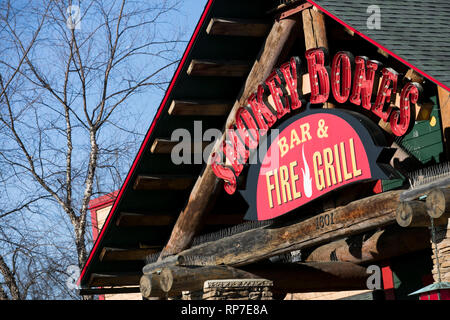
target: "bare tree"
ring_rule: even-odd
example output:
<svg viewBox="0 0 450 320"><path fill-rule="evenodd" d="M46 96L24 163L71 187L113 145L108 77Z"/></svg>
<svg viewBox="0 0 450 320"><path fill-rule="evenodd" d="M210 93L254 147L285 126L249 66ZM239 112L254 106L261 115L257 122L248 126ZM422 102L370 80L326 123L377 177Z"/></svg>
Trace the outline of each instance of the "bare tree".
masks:
<svg viewBox="0 0 450 320"><path fill-rule="evenodd" d="M56 265L51 256L59 251L74 250L80 268L86 262L89 242L88 225L88 205L92 197L110 192L118 188L141 139L145 124L134 104L147 100L151 94L164 89L179 57L180 33L175 30L165 31L173 27L173 16L179 3L175 0L135 1L109 1L97 0L77 2L47 0L22 3L8 1L0 3L0 39L3 47L0 52L0 162L2 166L0 181L4 182L3 192L6 196L0 203L0 224L2 216L40 219L44 227L35 232L43 236L38 239L39 246L32 250L26 248L8 253L9 264L14 265L14 256L20 254L35 258L30 252L35 251L46 260L45 266L34 263L33 270ZM8 296L6 286L12 299L26 298L31 285L19 285L17 276L4 258L0 246L0 270L4 280L0 284L0 299ZM42 252L50 243L53 247L52 252ZM60 265L58 273L63 274L65 265ZM44 274L55 274L46 270Z"/></svg>

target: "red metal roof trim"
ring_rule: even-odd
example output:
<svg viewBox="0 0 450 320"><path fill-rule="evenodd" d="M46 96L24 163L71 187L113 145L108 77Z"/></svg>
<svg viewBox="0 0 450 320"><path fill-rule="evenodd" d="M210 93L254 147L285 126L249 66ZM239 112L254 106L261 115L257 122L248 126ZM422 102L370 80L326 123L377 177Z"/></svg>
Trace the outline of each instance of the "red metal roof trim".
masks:
<svg viewBox="0 0 450 320"><path fill-rule="evenodd" d="M437 80L433 77L422 71L391 51L369 37L360 32L343 21L338 18L334 15L322 7L311 0L306 0L310 3L326 14L333 19L342 25L346 27L360 36L374 45L386 52L417 72L431 81L440 86L450 92L450 87L445 85Z"/></svg>
<svg viewBox="0 0 450 320"><path fill-rule="evenodd" d="M181 60L163 99L142 144L129 172L121 188L110 212L100 234L95 242L78 280L77 284L80 285L81 281L86 273L87 269L95 254L101 240L116 210L117 206L121 199L125 190L128 185L136 167L143 153L152 133L157 121L159 118L178 78L196 39L214 0L208 0L204 10Z"/></svg>

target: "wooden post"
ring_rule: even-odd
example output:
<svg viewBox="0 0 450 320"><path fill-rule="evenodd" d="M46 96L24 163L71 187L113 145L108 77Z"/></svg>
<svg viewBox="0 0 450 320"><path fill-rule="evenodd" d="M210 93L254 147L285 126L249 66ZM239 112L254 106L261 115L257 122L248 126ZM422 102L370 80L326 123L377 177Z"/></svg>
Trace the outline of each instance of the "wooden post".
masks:
<svg viewBox="0 0 450 320"><path fill-rule="evenodd" d="M205 169L196 182L191 193L187 204L185 208L180 214L171 234L169 241L163 250L159 259L163 259L165 256L176 254L189 246L199 226L210 200L221 185L212 170L209 159ZM297 23L297 19L285 19L280 21L276 21L273 26L258 59L256 60L243 88L228 117L225 128L229 128L234 123L237 110L244 105L246 100L251 93L256 91L258 84L265 80L275 66L279 59L283 49L290 38L291 33L295 31ZM222 139L218 139L216 144L212 150L218 150Z"/></svg>
<svg viewBox="0 0 450 320"><path fill-rule="evenodd" d="M313 7L306 9L302 11L303 25L304 34L305 38L305 46L306 50L314 48L322 47L328 49L328 44L326 32L325 17L317 8L313 6ZM334 108L335 106L329 102L324 103L324 108Z"/></svg>

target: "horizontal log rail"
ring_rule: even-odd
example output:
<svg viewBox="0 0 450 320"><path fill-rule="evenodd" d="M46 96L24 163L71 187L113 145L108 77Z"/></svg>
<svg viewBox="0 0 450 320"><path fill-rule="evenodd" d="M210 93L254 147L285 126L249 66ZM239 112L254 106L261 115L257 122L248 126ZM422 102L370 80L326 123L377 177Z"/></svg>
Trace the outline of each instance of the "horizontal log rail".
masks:
<svg viewBox="0 0 450 320"><path fill-rule="evenodd" d="M307 253L302 253L305 262L319 262L336 261L349 262L357 264L368 263L372 263L375 261L387 260L393 257L430 248L430 233L428 228L409 228L389 227L381 231L358 234L347 238L334 241L314 248Z"/></svg>
<svg viewBox="0 0 450 320"><path fill-rule="evenodd" d="M250 64L246 61L239 61L231 60L227 61L205 60L201 60L193 59L188 67L187 74L191 76L204 76L227 77L243 77L247 75L250 70Z"/></svg>
<svg viewBox="0 0 450 320"><path fill-rule="evenodd" d="M154 226L166 226L171 224L175 222L177 217L175 215L165 214L151 213L147 214L141 213L133 213L121 212L115 224L119 227L131 227ZM245 213L243 211L240 215L237 211L237 213L229 213L225 214L216 213L207 215L204 219L204 225L234 225L243 222L243 217Z"/></svg>
<svg viewBox="0 0 450 320"><path fill-rule="evenodd" d="M175 176L177 175L157 176L153 176L139 175L136 179L133 188L135 190L184 190L189 188L194 182L194 176L185 175Z"/></svg>
<svg viewBox="0 0 450 320"><path fill-rule="evenodd" d="M257 21L239 19L219 18L212 18L210 21L206 30L207 34L212 35L234 36L251 37L263 37L267 35L270 30L270 25L268 24Z"/></svg>
<svg viewBox="0 0 450 320"><path fill-rule="evenodd" d="M79 295L94 295L113 294L123 294L134 293L138 293L140 292L140 288L136 286L131 286L133 287L122 287L102 288L91 288L79 289L78 292Z"/></svg>
<svg viewBox="0 0 450 320"><path fill-rule="evenodd" d="M205 264L214 265L242 266L295 250L315 246L340 237L354 235L365 231L387 226L395 223L396 211L399 204L399 196L402 191L390 191L349 203L349 204L323 213L296 223L285 226L279 226L271 225L247 231L214 241L205 243L180 252L178 255L170 257L178 257L180 262L191 260L187 257L193 257L200 261L205 256ZM155 271L155 264L147 264L143 269L144 275ZM328 224L322 222L328 220Z"/></svg>
<svg viewBox="0 0 450 320"><path fill-rule="evenodd" d="M167 139L158 138L154 140L154 141L150 149L151 153L156 154L170 154L175 146L181 144L180 148L183 147L183 150L189 149L191 153L202 153L205 147L212 142L200 141L193 142L187 143L182 142L184 141L174 141Z"/></svg>
<svg viewBox="0 0 450 320"><path fill-rule="evenodd" d="M233 107L233 103L228 101L203 101L181 100L173 100L170 106L168 111L169 115L178 116L224 116L228 114Z"/></svg>
<svg viewBox="0 0 450 320"><path fill-rule="evenodd" d="M104 247L101 252L99 258L100 261L144 261L147 256L154 253L158 252L160 250L150 248L146 249L134 248L118 248Z"/></svg>
<svg viewBox="0 0 450 320"><path fill-rule="evenodd" d="M116 286L129 286L138 285L141 275L140 273L92 273L89 282L89 286L92 287Z"/></svg>

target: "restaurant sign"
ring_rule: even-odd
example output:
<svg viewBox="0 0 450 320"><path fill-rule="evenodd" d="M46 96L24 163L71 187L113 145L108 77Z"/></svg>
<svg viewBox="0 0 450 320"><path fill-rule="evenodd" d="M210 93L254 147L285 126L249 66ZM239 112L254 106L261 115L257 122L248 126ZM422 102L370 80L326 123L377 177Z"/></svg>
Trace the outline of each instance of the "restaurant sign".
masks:
<svg viewBox="0 0 450 320"><path fill-rule="evenodd" d="M390 129L395 136L404 136L413 128L415 117L415 105L419 100L422 89L419 84L411 81L403 84L398 79L398 73L391 68L382 68L380 63L362 56L353 57L351 53L344 51L336 53L332 60L331 68L326 64L327 54L323 48L316 48L305 51L309 82L309 103L317 105L330 101L339 104L349 104L362 107L354 109L366 110L389 124ZM272 72L268 77L247 100L247 105L238 109L235 115L235 124L228 128L226 138L221 141L220 146L211 156L211 166L215 175L224 181L224 189L229 194L233 194L237 188L237 181L248 159L269 131L286 115L303 111L306 104L306 92L303 87L303 69L300 57L292 57L289 61ZM349 149L358 147L356 135L350 140L351 125L346 131L349 135L343 146L348 150L345 156L353 156ZM301 146L305 147L305 157L310 151L312 157L316 151L303 142L282 156L282 160L292 157L291 154ZM309 145L313 139L317 143L326 141L331 143L329 147L334 152L334 140L325 139L312 135L313 126L319 125L308 121L311 126L311 137L308 141ZM363 179L367 174L362 172L363 168L356 167L355 172L352 171L352 179L344 179L341 183ZM340 134L339 125L332 122L332 116L328 115L327 126L336 134ZM331 188L336 188L338 184L334 184L316 191L321 194ZM295 203L303 201L308 197L304 194L295 199ZM282 195L282 190L275 186L274 190ZM337 145L337 153L341 150L341 141ZM335 179L339 179L337 168L335 168ZM323 157L330 156L322 153L322 162L326 161ZM355 157L361 157L355 148ZM348 162L349 168L353 169L353 163ZM343 167L340 174L344 174ZM328 169L329 175L333 172Z"/></svg>
<svg viewBox="0 0 450 320"><path fill-rule="evenodd" d="M240 191L249 204L249 209L244 219L251 220L265 220L274 218L289 212L336 189L356 182L388 178L392 174L390 167L382 162L389 160L392 154L392 150L384 147L386 143L380 128L371 122L367 117L355 112L333 109L309 109L284 121L265 138L273 142L263 150L254 153L256 164L250 165L245 190Z"/></svg>

